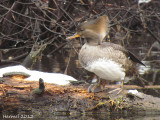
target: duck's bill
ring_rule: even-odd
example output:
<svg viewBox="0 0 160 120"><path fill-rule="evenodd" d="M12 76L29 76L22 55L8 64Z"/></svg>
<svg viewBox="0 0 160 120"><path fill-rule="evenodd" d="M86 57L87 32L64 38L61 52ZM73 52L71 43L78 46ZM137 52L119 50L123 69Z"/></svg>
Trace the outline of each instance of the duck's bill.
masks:
<svg viewBox="0 0 160 120"><path fill-rule="evenodd" d="M80 37L80 34L79 36L76 32L74 35L66 38L68 40L75 38Z"/></svg>

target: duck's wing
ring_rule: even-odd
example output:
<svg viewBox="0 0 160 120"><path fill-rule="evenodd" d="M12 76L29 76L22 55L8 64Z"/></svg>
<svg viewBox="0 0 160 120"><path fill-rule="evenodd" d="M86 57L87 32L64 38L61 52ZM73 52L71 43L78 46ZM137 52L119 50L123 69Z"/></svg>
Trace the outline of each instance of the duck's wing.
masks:
<svg viewBox="0 0 160 120"><path fill-rule="evenodd" d="M130 59L134 62L138 63L145 66L145 64L140 61L134 54L129 51L128 52L128 57L130 57Z"/></svg>
<svg viewBox="0 0 160 120"><path fill-rule="evenodd" d="M108 42L106 42L102 44L101 43L102 47L113 47L114 50L117 50L123 52L126 56L126 57L134 62L138 63L145 66L145 64L140 61L133 53L121 46L120 45Z"/></svg>

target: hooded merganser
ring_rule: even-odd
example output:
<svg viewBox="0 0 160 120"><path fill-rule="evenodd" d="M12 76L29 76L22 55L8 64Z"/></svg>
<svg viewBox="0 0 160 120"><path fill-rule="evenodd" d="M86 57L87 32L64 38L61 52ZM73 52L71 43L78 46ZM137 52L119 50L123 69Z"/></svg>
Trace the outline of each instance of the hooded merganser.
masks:
<svg viewBox="0 0 160 120"><path fill-rule="evenodd" d="M76 33L72 36L67 38L68 39L72 39L78 37L80 37L85 38L86 42L82 47L79 53L79 61L83 68L84 68L89 71L94 73L99 77L106 80L115 81L122 81L122 91L123 89L123 83L126 78L138 75L137 68L134 63L138 63L144 65L140 60L129 51L127 50L123 47L119 45L113 43L107 42L101 42L104 38L109 32L109 20L107 16L100 16L100 17L94 20L87 22L84 23L79 26ZM103 90L105 85L105 81L99 80L99 83L94 86L92 85L89 87L88 92L98 92Z"/></svg>

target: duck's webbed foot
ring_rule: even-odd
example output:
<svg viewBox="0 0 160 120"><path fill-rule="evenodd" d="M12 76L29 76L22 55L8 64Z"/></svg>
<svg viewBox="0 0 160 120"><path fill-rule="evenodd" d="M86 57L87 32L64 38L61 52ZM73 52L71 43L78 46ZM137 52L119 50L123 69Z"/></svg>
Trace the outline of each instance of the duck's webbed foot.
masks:
<svg viewBox="0 0 160 120"><path fill-rule="evenodd" d="M88 92L90 93L94 93L103 91L106 83L106 80L100 80L99 78L98 83L94 84L91 84L88 88Z"/></svg>
<svg viewBox="0 0 160 120"><path fill-rule="evenodd" d="M124 89L124 81L122 79L122 84L121 88L117 88L107 93L112 94L117 91L116 95L117 93L117 95L121 93Z"/></svg>

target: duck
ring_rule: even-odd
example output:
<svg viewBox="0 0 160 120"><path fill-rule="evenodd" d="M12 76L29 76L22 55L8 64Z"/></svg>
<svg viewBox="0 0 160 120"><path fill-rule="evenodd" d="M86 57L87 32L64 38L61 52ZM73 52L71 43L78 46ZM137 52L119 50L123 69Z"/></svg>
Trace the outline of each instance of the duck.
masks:
<svg viewBox="0 0 160 120"><path fill-rule="evenodd" d="M127 81L132 78L136 76L138 76L138 71L136 66L136 62L142 65L144 65L135 55L128 50L123 47L123 46L109 42L103 42L104 37L109 34L110 28L110 23L109 19L107 15L103 15L93 20L85 22L79 25L75 34L66 38L68 40L80 37L85 39L85 43L81 48L78 56L79 62L83 68L97 75L99 79L97 84L91 84L88 88L88 92L94 92L92 93L103 91L106 83L106 81L118 81L122 82L121 90L119 91L123 91L124 86L123 88L124 81Z"/></svg>

